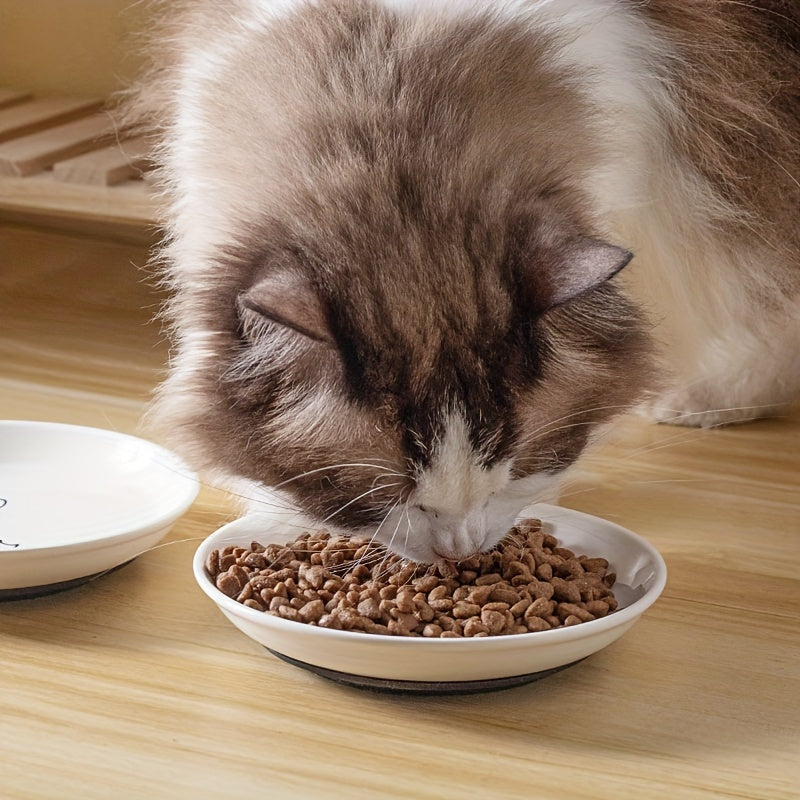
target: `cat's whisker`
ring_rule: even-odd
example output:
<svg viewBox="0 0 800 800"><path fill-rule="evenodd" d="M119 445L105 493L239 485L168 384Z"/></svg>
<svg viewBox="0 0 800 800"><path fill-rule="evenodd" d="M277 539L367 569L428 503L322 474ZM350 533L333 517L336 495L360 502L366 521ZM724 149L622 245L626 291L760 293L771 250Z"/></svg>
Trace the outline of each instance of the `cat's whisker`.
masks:
<svg viewBox="0 0 800 800"><path fill-rule="evenodd" d="M402 514L398 519L397 523L388 543L386 546L386 551L384 557L379 566L377 571L378 579L383 578L384 574L389 574L388 571L384 573L384 566L387 560L393 553L392 547L398 532L400 526L402 522Z"/></svg>
<svg viewBox="0 0 800 800"><path fill-rule="evenodd" d="M383 478L388 478L393 477L400 478L404 478L408 477L405 474L393 471L377 475L373 480L372 485L374 486L377 482ZM389 484L391 486L401 485L399 483Z"/></svg>
<svg viewBox="0 0 800 800"><path fill-rule="evenodd" d="M696 440L698 432L694 428L690 431L682 434L677 434L663 441L657 442L653 442L628 450L619 456L616 460L620 463L663 450L679 446Z"/></svg>
<svg viewBox="0 0 800 800"><path fill-rule="evenodd" d="M381 529L399 504L402 501L398 498L388 507L382 519L370 536L370 544L374 544L379 543L377 539Z"/></svg>
<svg viewBox="0 0 800 800"><path fill-rule="evenodd" d="M410 517L408 504L405 504L403 510L405 515L406 521L406 530L404 544L404 550L407 551L408 547L409 538L412 532L413 528L412 522Z"/></svg>
<svg viewBox="0 0 800 800"><path fill-rule="evenodd" d="M378 464L361 462L351 462L349 463L338 463L305 471L272 486L271 489L276 490L295 481L317 474L332 470L348 468L367 468L383 470L384 474L390 473L389 469Z"/></svg>
<svg viewBox="0 0 800 800"><path fill-rule="evenodd" d="M363 498L378 491L400 485L400 483L387 484L389 485L374 486L368 490L353 498L332 512L321 521L324 524L339 514L345 509L356 503Z"/></svg>
<svg viewBox="0 0 800 800"><path fill-rule="evenodd" d="M566 425L559 425L557 424L576 417L590 415L599 412L616 412L628 410L629 406L621 404L611 404L613 405L597 406L576 410L557 418L548 421L544 423L539 427L526 434L526 441L531 442L553 433L584 425L591 425L596 424L596 420L584 420Z"/></svg>
<svg viewBox="0 0 800 800"><path fill-rule="evenodd" d="M681 421L697 416L705 417L716 414L728 414L735 413L743 415L745 419L759 417L767 415L784 405L780 403L766 403L765 404L735 405L705 408L700 411L691 411L676 409L666 406L650 405L652 409L662 412L672 413L672 416L660 419L661 423L672 424L681 424ZM725 423L720 422L716 425L706 426L704 427L718 427Z"/></svg>

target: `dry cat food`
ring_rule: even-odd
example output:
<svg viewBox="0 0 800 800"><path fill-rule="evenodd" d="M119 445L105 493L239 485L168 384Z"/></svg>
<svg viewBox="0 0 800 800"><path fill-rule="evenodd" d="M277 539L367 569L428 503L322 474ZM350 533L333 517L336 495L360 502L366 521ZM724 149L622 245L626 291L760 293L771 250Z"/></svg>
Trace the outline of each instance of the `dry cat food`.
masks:
<svg viewBox="0 0 800 800"><path fill-rule="evenodd" d="M539 631L577 624L605 616L618 608L612 588L615 578L606 559L575 555L542 530L540 520L528 519L514 527L495 550L454 563L414 564L388 552L381 544L331 535L327 532L305 533L286 545L252 543L250 548L229 547L211 552L205 568L220 591L248 607L297 622L343 630L394 635L449 638L456 637L481 637Z"/></svg>

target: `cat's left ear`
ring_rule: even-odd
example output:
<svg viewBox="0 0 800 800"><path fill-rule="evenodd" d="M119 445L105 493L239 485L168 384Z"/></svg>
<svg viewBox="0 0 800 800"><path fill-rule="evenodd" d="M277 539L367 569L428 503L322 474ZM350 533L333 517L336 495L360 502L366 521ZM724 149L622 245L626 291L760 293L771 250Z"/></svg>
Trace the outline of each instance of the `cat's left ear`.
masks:
<svg viewBox="0 0 800 800"><path fill-rule="evenodd" d="M598 287L612 278L624 268L633 258L633 254L625 249L588 236L580 236L570 239L544 258L545 269L537 274L537 296L538 304L543 311L563 304Z"/></svg>

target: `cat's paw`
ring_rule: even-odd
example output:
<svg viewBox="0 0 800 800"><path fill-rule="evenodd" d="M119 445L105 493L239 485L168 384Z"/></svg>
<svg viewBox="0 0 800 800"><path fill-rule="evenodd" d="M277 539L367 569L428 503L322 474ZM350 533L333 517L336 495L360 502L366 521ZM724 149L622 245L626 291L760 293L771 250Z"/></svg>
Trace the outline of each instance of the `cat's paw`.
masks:
<svg viewBox="0 0 800 800"><path fill-rule="evenodd" d="M703 428L711 428L746 422L765 417L776 416L785 406L781 404L759 404L749 405L720 402L720 398L698 388L688 389L676 390L648 399L637 409L640 414L658 423Z"/></svg>

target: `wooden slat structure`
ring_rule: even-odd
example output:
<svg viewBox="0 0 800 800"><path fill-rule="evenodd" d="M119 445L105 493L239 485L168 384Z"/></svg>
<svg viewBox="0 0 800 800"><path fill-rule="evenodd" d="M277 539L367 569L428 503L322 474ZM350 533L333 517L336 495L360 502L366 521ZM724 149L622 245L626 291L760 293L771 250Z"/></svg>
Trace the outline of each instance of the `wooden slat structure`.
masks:
<svg viewBox="0 0 800 800"><path fill-rule="evenodd" d="M0 218L12 221L36 221L46 224L97 232L120 233L133 238L151 237L156 216L155 205L148 182L143 180L151 165L144 138L118 128L101 99L89 97L36 97L24 89L0 87Z"/></svg>

